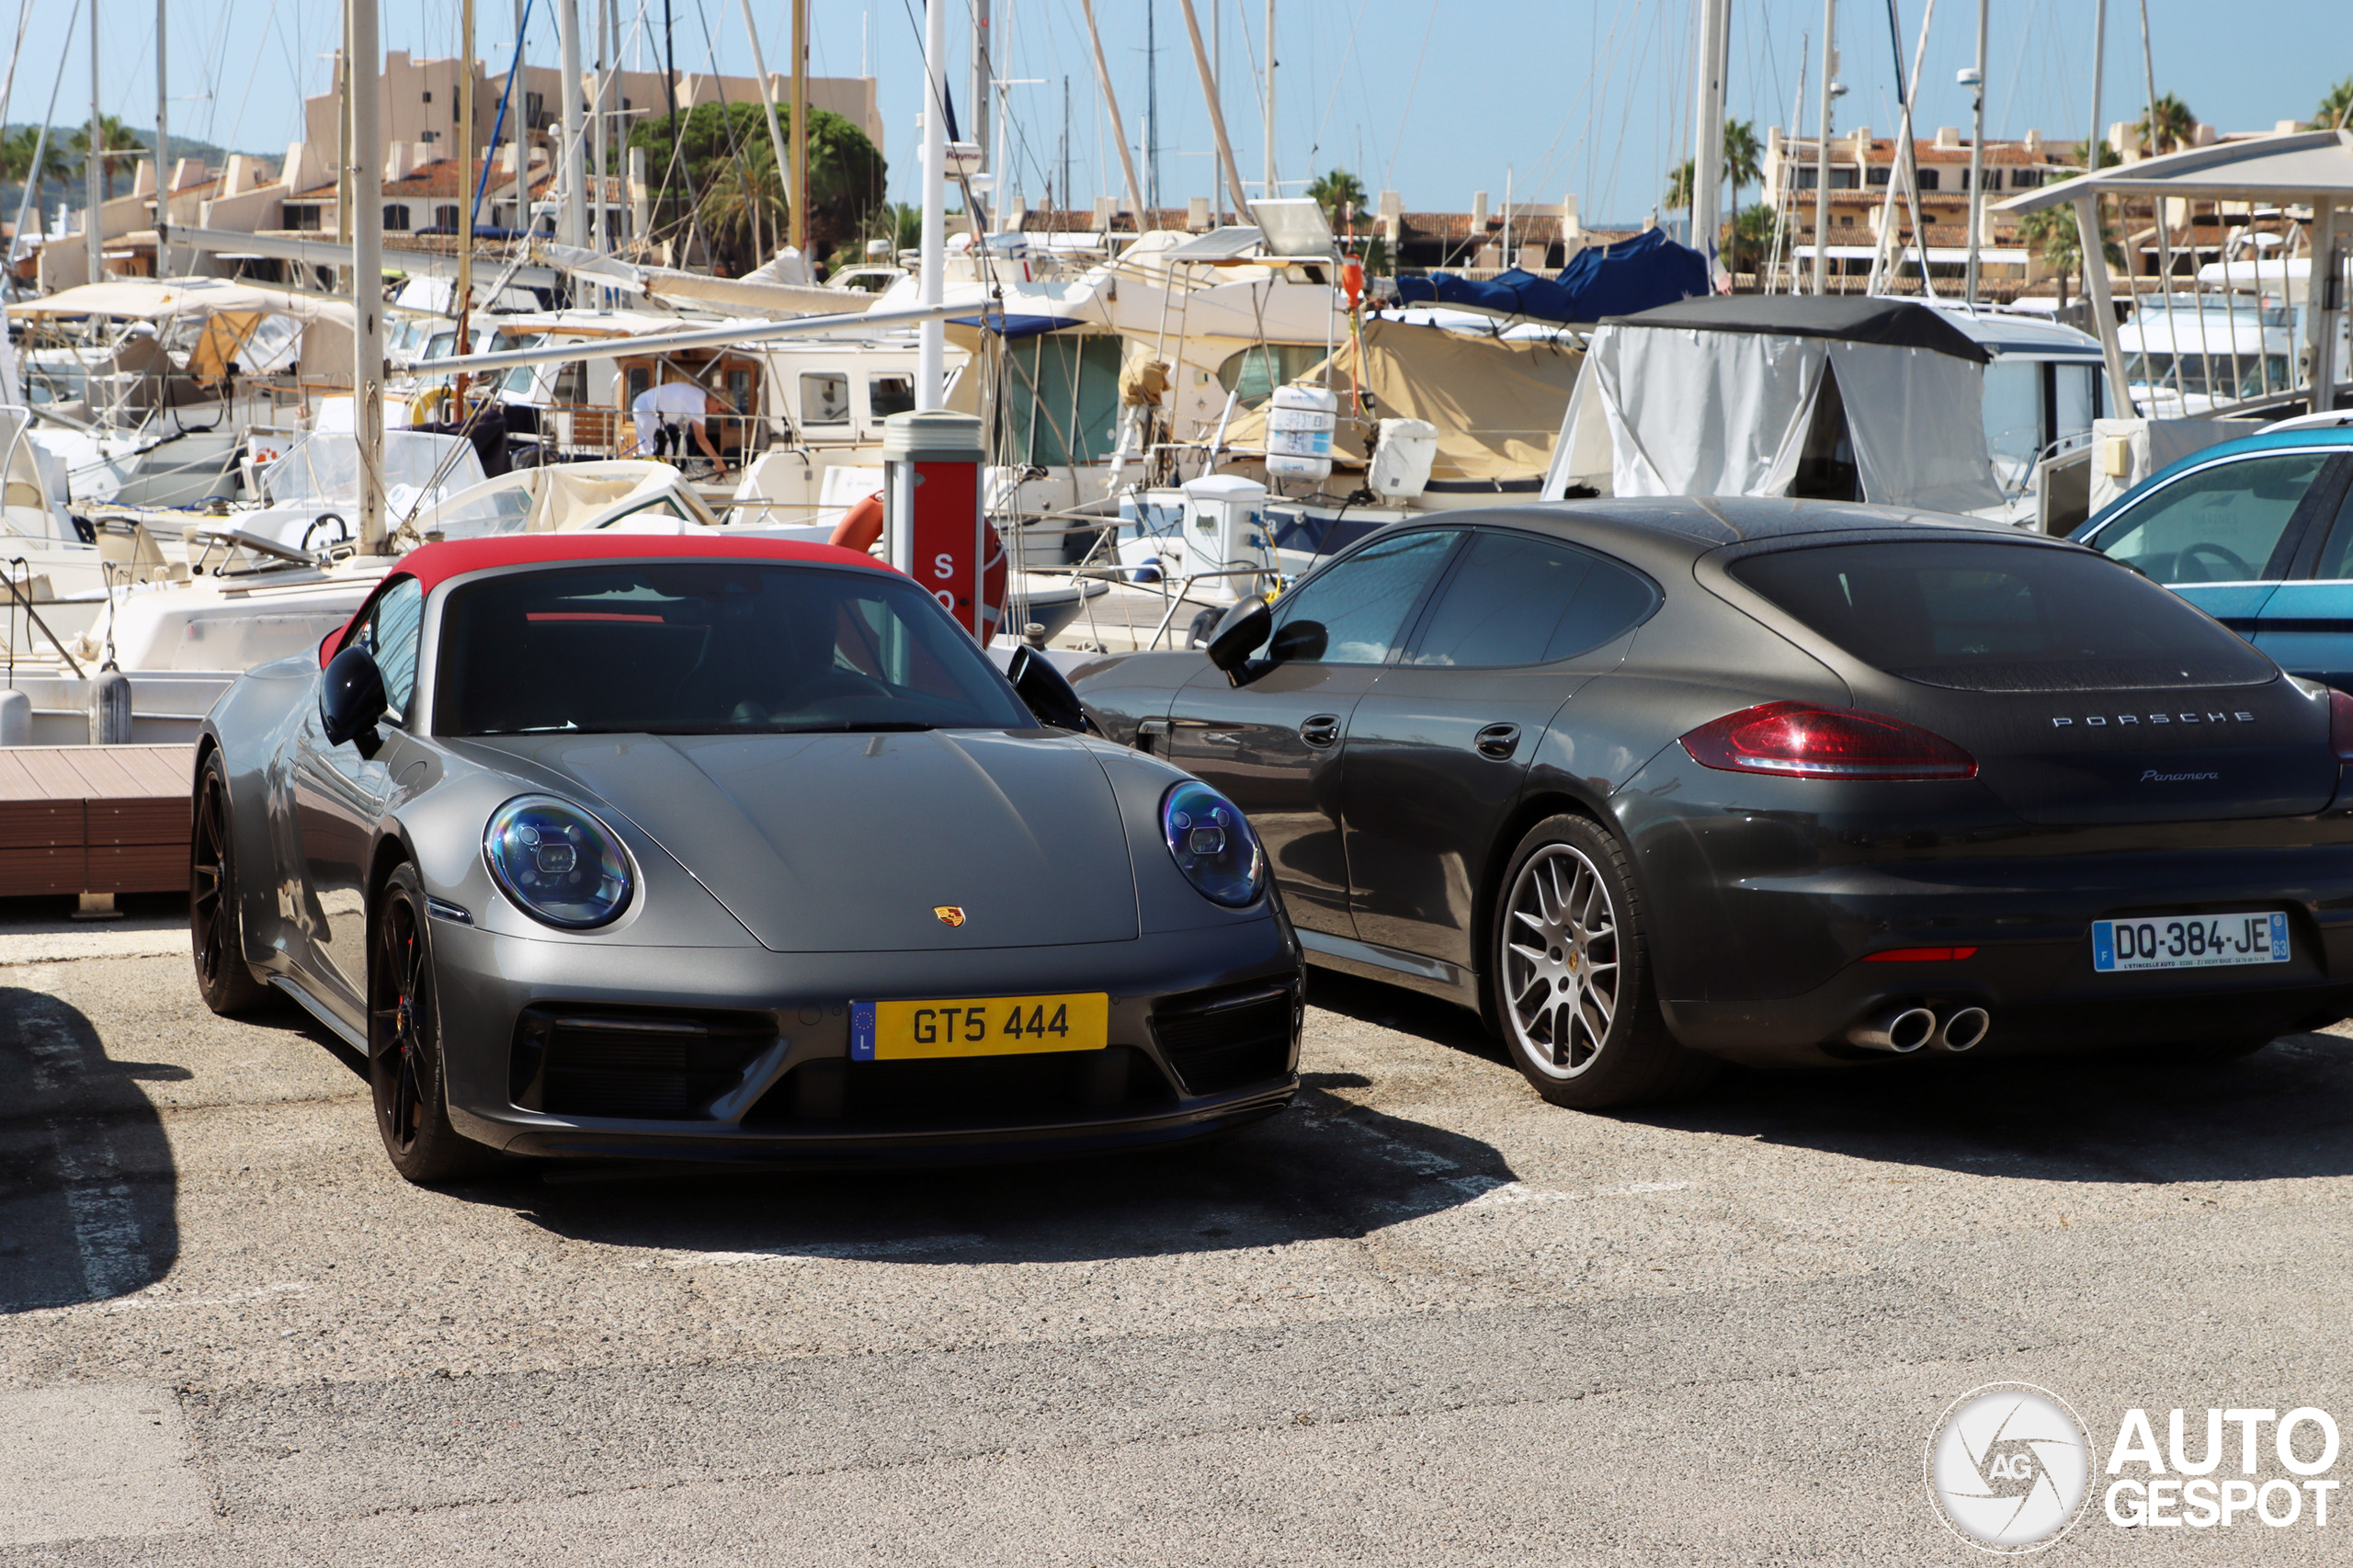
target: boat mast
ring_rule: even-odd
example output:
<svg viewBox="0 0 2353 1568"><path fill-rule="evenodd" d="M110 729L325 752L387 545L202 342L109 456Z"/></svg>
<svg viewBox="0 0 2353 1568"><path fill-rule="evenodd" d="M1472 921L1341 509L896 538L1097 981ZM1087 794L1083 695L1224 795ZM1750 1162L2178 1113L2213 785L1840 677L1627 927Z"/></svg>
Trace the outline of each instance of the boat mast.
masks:
<svg viewBox="0 0 2353 1568"><path fill-rule="evenodd" d="M585 248L586 242L583 157L579 0L555 0L559 30L559 117L560 157L556 165L560 188L558 231L563 244Z"/></svg>
<svg viewBox="0 0 2353 1568"><path fill-rule="evenodd" d="M991 99L994 89L994 35L991 0L972 0L972 22L966 139L980 148L986 162L988 211L973 213L974 233L998 225L991 221L1004 210L1006 197L1001 168L991 141Z"/></svg>
<svg viewBox="0 0 2353 1568"><path fill-rule="evenodd" d="M351 45L345 74L350 84L353 294L356 315L353 390L359 489L358 551L363 556L385 553L384 495L381 465L383 421L382 397L381 122L380 101L381 54L379 40L377 0L347 0Z"/></svg>
<svg viewBox="0 0 2353 1568"><path fill-rule="evenodd" d="M923 109L921 149L922 194L919 301L924 307L942 304L944 296L944 213L946 139L946 7L950 0L925 0L925 74L926 89ZM944 322L930 319L919 326L915 395L918 410L937 410L945 407L944 360Z"/></svg>
<svg viewBox="0 0 2353 1568"><path fill-rule="evenodd" d="M458 62L459 89L460 169L470 187L473 176L475 151L473 56L475 30L474 0L460 0L460 48ZM460 355L472 351L470 323L473 251L473 205L469 188L460 214L456 290L457 350ZM467 415L468 376L461 370L452 380L451 417L463 422Z"/></svg>
<svg viewBox="0 0 2353 1568"><path fill-rule="evenodd" d="M1973 123L1970 175L1969 235L1966 271L1966 299L1973 308L1978 301L1980 278L1980 257L1984 204L1983 199L1985 93L1984 79L1987 53L1989 0L1979 0L1972 88L1973 99Z"/></svg>
<svg viewBox="0 0 2353 1568"><path fill-rule="evenodd" d="M1120 155L1131 210L1135 215L1138 234L1142 234L1145 222L1142 190L1132 155L1125 136L1124 124L1109 75L1092 6L1092 0L1080 0L1091 42L1098 83ZM1107 224L1106 244L1108 250L1109 240ZM1270 153L1267 165L1271 172L1272 164Z"/></svg>
<svg viewBox="0 0 2353 1568"><path fill-rule="evenodd" d="M1218 84L1205 50L1192 0L1180 0L1195 62L1209 110L1222 176L1238 186L1238 176L1222 112Z"/></svg>
<svg viewBox="0 0 2353 1568"><path fill-rule="evenodd" d="M156 275L159 279L171 276L168 259L168 208L170 164L167 103L167 0L156 0L155 51L156 127L154 150L155 188L154 225L157 237Z"/></svg>
<svg viewBox="0 0 2353 1568"><path fill-rule="evenodd" d="M104 279L103 241L101 236L102 177L104 156L101 147L99 45L100 34L98 0L91 0L90 17L91 90L87 151L85 162L85 228L87 281L96 283Z"/></svg>
<svg viewBox="0 0 2353 1568"><path fill-rule="evenodd" d="M794 162L790 154L776 112L775 99L749 0L742 0L741 8L754 64L771 146L784 190L789 214L797 215L801 207ZM801 117L796 108L795 124L797 129Z"/></svg>
<svg viewBox="0 0 2353 1568"><path fill-rule="evenodd" d="M1830 148L1838 56L1835 40L1836 0L1824 0L1824 48L1818 121L1814 215L1814 251L1812 272L1813 292L1818 297L1826 292L1829 225Z"/></svg>
<svg viewBox="0 0 2353 1568"><path fill-rule="evenodd" d="M528 96L517 96L522 78L524 43L529 14L529 0L515 0L515 43L510 70L507 96L513 110L515 199L511 233L527 233L530 227L529 213L529 163Z"/></svg>
<svg viewBox="0 0 2353 1568"><path fill-rule="evenodd" d="M789 211L790 243L807 265L808 238L807 202L801 199L809 187L808 19L807 0L793 0L791 18L792 37L791 110L792 162L790 191L794 195Z"/></svg>
<svg viewBox="0 0 2353 1568"><path fill-rule="evenodd" d="M1692 244L1707 259L1711 286L1722 269L1719 257L1720 176L1722 151L1728 42L1729 0L1701 0L1701 21L1698 67L1697 103L1691 204Z"/></svg>
<svg viewBox="0 0 2353 1568"><path fill-rule="evenodd" d="M1266 59L1264 90L1263 122L1264 155L1262 198L1271 199L1278 196L1276 155L1276 0L1265 0L1263 33Z"/></svg>

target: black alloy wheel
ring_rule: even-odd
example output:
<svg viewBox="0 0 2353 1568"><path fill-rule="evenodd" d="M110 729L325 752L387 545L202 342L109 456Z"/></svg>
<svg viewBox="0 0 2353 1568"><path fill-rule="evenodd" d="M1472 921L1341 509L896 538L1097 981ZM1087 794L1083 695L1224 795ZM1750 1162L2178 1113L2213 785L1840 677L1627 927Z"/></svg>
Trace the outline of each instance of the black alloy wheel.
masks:
<svg viewBox="0 0 2353 1568"><path fill-rule="evenodd" d="M369 935L369 1074L377 1123L387 1153L399 1174L411 1182L426 1186L480 1171L492 1163L491 1152L456 1133L449 1119L426 898L415 869L405 864L395 869L380 892Z"/></svg>
<svg viewBox="0 0 2353 1568"><path fill-rule="evenodd" d="M189 920L193 960L199 994L208 1007L218 1015L234 1017L252 1011L269 994L244 959L233 862L232 821L225 767L218 750L208 753L197 782L190 842Z"/></svg>
<svg viewBox="0 0 2353 1568"><path fill-rule="evenodd" d="M1651 984L1641 908L1620 846L1601 826L1580 815L1558 815L1535 824L1514 852L1499 888L1492 945L1490 1014L1523 1074L1544 1099L1567 1108L1590 1110L1666 1099L1696 1091L1714 1074L1715 1060L1678 1045L1665 1028Z"/></svg>

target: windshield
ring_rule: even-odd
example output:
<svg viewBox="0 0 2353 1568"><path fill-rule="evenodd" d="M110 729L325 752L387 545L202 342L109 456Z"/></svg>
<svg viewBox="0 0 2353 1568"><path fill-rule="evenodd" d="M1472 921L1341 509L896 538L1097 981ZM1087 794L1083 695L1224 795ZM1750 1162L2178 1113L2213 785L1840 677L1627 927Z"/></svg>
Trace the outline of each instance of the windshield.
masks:
<svg viewBox="0 0 2353 1568"><path fill-rule="evenodd" d="M1954 689L1996 692L2138 689L2263 684L2277 674L2269 660L2177 596L2091 552L1989 540L1880 541L1783 550L1738 561L1730 574L1829 641L1875 667L1900 677Z"/></svg>
<svg viewBox="0 0 2353 1568"><path fill-rule="evenodd" d="M727 560L585 564L506 575L457 590L443 615L435 727L449 736L554 733L731 733L1034 727L1034 721L980 649L911 581L875 570Z"/></svg>

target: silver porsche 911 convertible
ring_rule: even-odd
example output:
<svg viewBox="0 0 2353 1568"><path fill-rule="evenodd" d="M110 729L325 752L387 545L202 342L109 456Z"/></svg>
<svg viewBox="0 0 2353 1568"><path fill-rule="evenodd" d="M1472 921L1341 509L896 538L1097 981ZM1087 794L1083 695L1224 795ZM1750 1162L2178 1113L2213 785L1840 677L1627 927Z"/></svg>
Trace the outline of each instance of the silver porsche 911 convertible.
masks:
<svg viewBox="0 0 2353 1568"><path fill-rule="evenodd" d="M1302 957L1250 826L1230 801L1183 771L1088 734L1071 688L1043 658L1017 653L1009 678L907 577L846 550L756 540L590 534L433 543L408 554L319 656L260 665L233 687L206 723L195 767L191 926L198 981L208 1006L233 1015L282 991L367 1058L381 1139L397 1169L420 1183L449 1178L506 1154L860 1163L1028 1155L1186 1140L1272 1114L1295 1093Z"/></svg>

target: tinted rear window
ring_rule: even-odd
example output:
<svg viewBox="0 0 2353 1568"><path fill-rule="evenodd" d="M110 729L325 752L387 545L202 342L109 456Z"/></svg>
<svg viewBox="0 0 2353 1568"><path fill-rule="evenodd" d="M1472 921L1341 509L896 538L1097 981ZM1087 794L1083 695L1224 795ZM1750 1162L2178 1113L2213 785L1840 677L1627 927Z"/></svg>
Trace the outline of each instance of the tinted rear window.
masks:
<svg viewBox="0 0 2353 1568"><path fill-rule="evenodd" d="M1837 646L1882 671L1923 683L1964 690L2016 692L2262 684L2277 673L2268 660L2180 598L2130 571L2086 551L1988 541L1884 541L1798 549L1751 556L1730 566L1732 575Z"/></svg>

